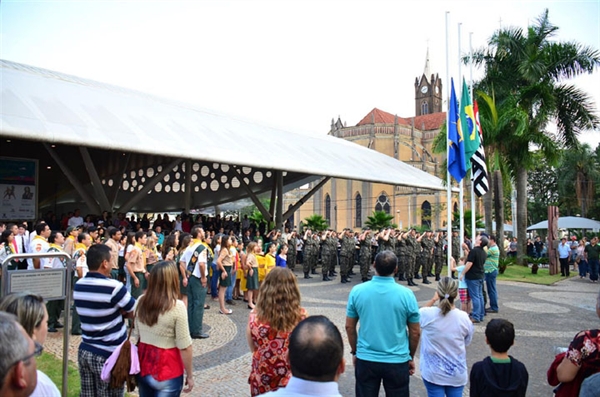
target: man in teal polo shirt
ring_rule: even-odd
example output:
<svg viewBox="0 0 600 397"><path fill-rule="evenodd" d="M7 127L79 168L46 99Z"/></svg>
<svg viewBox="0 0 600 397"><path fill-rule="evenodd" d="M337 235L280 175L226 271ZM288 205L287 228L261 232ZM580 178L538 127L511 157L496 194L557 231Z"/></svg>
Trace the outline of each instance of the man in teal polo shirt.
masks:
<svg viewBox="0 0 600 397"><path fill-rule="evenodd" d="M346 323L345 327L353 356L356 383L355 388L357 397L378 397L381 383L383 380L386 396L409 396L409 376L414 374L415 366L413 359L420 339L419 310L416 298L410 289L395 283L394 276L397 269L397 256L391 251L382 251L376 256L374 265L376 274L371 281L357 285L351 291L348 299ZM360 332L357 332L357 325L360 320Z"/></svg>

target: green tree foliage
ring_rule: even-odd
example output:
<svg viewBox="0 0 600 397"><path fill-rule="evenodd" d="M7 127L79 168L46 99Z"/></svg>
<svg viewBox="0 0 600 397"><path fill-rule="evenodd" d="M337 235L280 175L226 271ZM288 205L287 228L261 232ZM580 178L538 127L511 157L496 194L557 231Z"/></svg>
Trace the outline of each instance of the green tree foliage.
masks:
<svg viewBox="0 0 600 397"><path fill-rule="evenodd" d="M600 53L595 49L573 42L561 42L554 39L558 28L552 25L548 18L548 9L543 14L525 31L520 28L499 29L490 39L487 48L474 52L474 62L485 67L485 75L477 87L483 91L494 94L497 104L513 100L516 107L526 114L526 128L522 131L510 131L504 138L509 150L501 150L503 158L510 169L517 189L517 216L519 248L519 261L522 261L526 248L527 206L527 188L528 172L534 165L529 148L536 147L552 164L557 160L559 147L577 147L577 134L583 130L597 128L599 122L594 110L593 102L586 93L567 81L581 74L591 74L600 64ZM549 134L546 129L551 122L556 124L556 133Z"/></svg>
<svg viewBox="0 0 600 397"><path fill-rule="evenodd" d="M305 226L310 229L317 232L322 231L328 229L329 225L326 219L322 216L317 214L314 214L304 219L304 226Z"/></svg>
<svg viewBox="0 0 600 397"><path fill-rule="evenodd" d="M374 211L372 215L368 216L364 224L373 230L377 231L383 228L391 227L396 228L397 226L392 222L395 216L390 215L383 211Z"/></svg>
<svg viewBox="0 0 600 397"><path fill-rule="evenodd" d="M471 228L472 210L464 210L464 232L466 236L472 237ZM452 224L454 229L460 227L460 212L454 212L453 215L454 219ZM475 221L475 226L477 229L484 228L485 224L482 221L483 217L479 215L476 215Z"/></svg>

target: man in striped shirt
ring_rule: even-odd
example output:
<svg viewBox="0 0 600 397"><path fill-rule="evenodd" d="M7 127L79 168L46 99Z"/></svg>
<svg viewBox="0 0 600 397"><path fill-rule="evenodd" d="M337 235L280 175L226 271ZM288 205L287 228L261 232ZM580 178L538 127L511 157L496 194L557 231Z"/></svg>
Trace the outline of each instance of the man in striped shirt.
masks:
<svg viewBox="0 0 600 397"><path fill-rule="evenodd" d="M124 396L124 387L117 389L110 389L109 384L102 381L100 376L105 361L117 347L127 339L127 330L123 316L132 318L135 305L135 300L127 291L126 287L118 281L111 278L111 255L110 248L102 244L90 246L87 252L87 264L90 271L75 284L74 293L75 307L80 318L83 335L78 354L78 360L81 383L81 397Z"/></svg>

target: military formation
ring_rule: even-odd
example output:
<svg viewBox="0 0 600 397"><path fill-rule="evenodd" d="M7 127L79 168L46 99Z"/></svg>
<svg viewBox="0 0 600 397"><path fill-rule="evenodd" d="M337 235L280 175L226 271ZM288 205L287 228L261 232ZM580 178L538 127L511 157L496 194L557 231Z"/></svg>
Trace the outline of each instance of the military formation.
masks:
<svg viewBox="0 0 600 397"><path fill-rule="evenodd" d="M370 280L370 274L374 256L381 251L389 250L394 252L398 258L398 268L397 277L399 281L404 281L410 286L416 286L415 280L420 280L424 284L431 284L431 279L440 280L442 269L446 261L446 235L444 231L434 231L429 230L419 234L414 228L409 230L397 230L390 228L386 228L379 231L373 231L365 227L360 233L355 233L350 229L345 229L339 233L333 230L318 232L309 229L305 230L303 235L299 235L295 232L287 236L287 244L292 247L296 247L301 238L303 245L303 259L302 263L304 278L309 279L318 274L317 267L321 263L321 273L323 281L331 281L338 275L335 270L338 264L342 283L349 282L351 276L356 275L353 271L355 265L359 266L360 277L363 282ZM459 248L458 233L453 233L453 255L458 262ZM288 266L293 270L297 261L295 249L289 249Z"/></svg>

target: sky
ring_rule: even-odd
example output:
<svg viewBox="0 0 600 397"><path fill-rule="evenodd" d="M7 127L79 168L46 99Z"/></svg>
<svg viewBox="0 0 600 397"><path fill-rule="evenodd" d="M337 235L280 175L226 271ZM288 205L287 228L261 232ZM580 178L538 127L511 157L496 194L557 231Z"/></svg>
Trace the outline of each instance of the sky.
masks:
<svg viewBox="0 0 600 397"><path fill-rule="evenodd" d="M133 89L209 109L253 120L285 130L308 134L327 134L333 117L353 126L375 107L402 117L414 116L414 82L424 71L427 48L430 55L430 72L439 74L443 82L445 100L448 79L446 63L446 14L449 20L448 39L450 52L448 66L450 76L459 81L460 72L469 80L471 73L467 67L458 68L459 43L463 54L468 52L470 38L474 49L482 47L497 28L512 26L526 28L548 7L550 21L560 28L556 40L574 41L600 50L600 0L526 1L435 1L431 0L387 1L317 0L239 1L4 1L0 2L0 58ZM591 75L578 78L574 83L588 92L599 107L600 103L600 70ZM584 133L581 140L595 147L600 141L600 131ZM472 74L476 79L482 71L474 69Z"/></svg>

